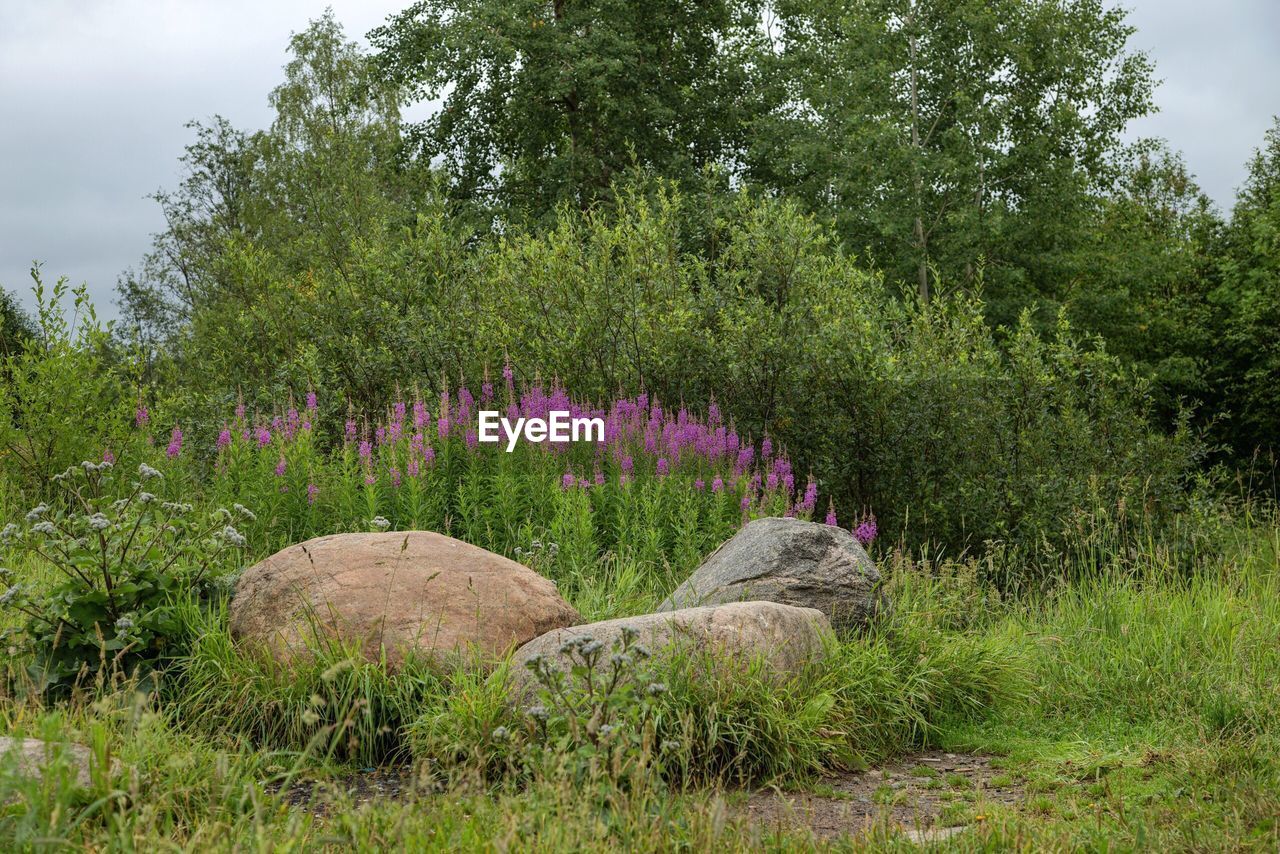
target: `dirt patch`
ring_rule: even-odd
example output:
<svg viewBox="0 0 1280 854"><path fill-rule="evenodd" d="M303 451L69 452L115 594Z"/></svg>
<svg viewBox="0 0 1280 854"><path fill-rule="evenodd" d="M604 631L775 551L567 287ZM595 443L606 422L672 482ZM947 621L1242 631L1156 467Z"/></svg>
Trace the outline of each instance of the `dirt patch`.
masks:
<svg viewBox="0 0 1280 854"><path fill-rule="evenodd" d="M324 780L297 780L283 790L283 798L288 805L322 816L329 814L337 803L347 807L356 807L379 800L411 800L418 791L412 770L408 765L365 769ZM273 794L282 791L279 784L265 787Z"/></svg>
<svg viewBox="0 0 1280 854"><path fill-rule="evenodd" d="M945 839L984 819L984 806L994 803L1013 805L1022 801L1023 788L1000 770L991 767L991 757L931 751L902 758L869 771L826 777L806 792L754 791L739 808L752 822L769 827L808 827L816 836L827 839L860 834L873 827L899 826L912 841L923 842Z"/></svg>

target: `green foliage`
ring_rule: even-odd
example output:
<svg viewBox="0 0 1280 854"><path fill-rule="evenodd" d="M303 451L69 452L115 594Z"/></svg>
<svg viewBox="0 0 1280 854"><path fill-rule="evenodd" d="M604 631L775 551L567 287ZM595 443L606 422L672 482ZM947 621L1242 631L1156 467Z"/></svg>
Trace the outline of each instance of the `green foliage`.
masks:
<svg viewBox="0 0 1280 854"><path fill-rule="evenodd" d="M4 544L18 556L29 554L57 573L59 580L48 589L37 589L5 569L3 604L27 617L21 633L4 639L17 647L14 662L30 661L18 684L40 693L51 691L63 695L76 686L92 687L95 681L144 677L167 658L181 652L180 641L185 629L178 613L185 601L207 597L225 564L224 551L244 546L244 538L231 525L231 514L224 510L203 518L188 504L160 500L143 485L160 474L143 463L137 481L118 483L112 462L86 462L54 477L63 492L53 507L43 502L27 513L25 525L10 523L3 531Z"/></svg>
<svg viewBox="0 0 1280 854"><path fill-rule="evenodd" d="M381 69L416 100L443 100L440 110L408 131L424 160L441 159L455 196L500 207L508 219L543 218L563 202L581 208L609 197L614 180L637 165L682 183L697 181L704 166L726 162L744 147L754 109L752 56L759 48L760 4L751 0L715 0L694 4L616 0L564 3L427 0L415 3L370 34Z"/></svg>
<svg viewBox="0 0 1280 854"><path fill-rule="evenodd" d="M85 287L75 288L73 305L65 305L69 285L61 278L47 295L38 266L32 269L39 330L4 356L0 384L0 471L13 484L33 498L47 494L52 476L82 460L100 460L114 438L121 434L132 407L125 386L125 369L109 346L109 331L100 326Z"/></svg>

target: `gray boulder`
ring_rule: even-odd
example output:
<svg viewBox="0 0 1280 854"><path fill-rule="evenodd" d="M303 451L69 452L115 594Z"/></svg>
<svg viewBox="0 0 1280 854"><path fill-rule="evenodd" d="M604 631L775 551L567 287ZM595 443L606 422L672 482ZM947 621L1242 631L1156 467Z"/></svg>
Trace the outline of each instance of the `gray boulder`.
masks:
<svg viewBox="0 0 1280 854"><path fill-rule="evenodd" d="M84 745L72 742L47 742L32 738L0 737L0 769L10 769L19 776L43 779L48 773L66 773L77 788L88 789L92 784L91 770L95 761L93 751ZM107 776L113 778L119 775L122 769L119 761L112 758Z"/></svg>
<svg viewBox="0 0 1280 854"><path fill-rule="evenodd" d="M751 521L710 555L700 567L658 607L660 611L739 601L762 600L820 610L837 629L861 628L888 605L879 586L880 572L850 532L837 527L790 518L769 517Z"/></svg>
<svg viewBox="0 0 1280 854"><path fill-rule="evenodd" d="M824 637L832 631L827 619L816 610L764 602L742 602L621 618L558 629L542 635L521 646L513 655L511 675L518 694L527 697L537 689L536 679L526 664L537 655L553 668L567 673L574 659L565 642L580 638L601 642L606 661L626 627L636 631L635 643L642 645L658 660L674 652L713 653L716 668L740 667L758 658L763 660L769 675L781 679L801 671L807 664L821 660L825 654Z"/></svg>

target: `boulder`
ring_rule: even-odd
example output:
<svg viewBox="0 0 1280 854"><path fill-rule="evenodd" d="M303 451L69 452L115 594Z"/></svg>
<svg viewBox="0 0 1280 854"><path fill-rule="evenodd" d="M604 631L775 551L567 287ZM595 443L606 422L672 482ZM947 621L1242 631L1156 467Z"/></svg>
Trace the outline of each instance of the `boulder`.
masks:
<svg viewBox="0 0 1280 854"><path fill-rule="evenodd" d="M244 643L260 647L281 663L333 639L358 646L366 660L377 662L384 649L388 666L398 667L409 650L441 661L457 653L487 661L498 660L513 648L551 630L576 623L580 616L558 593L554 584L521 564L478 547L431 531L341 534L318 537L285 549L246 570L237 581L230 609L230 626L233 636Z"/></svg>
<svg viewBox="0 0 1280 854"><path fill-rule="evenodd" d="M662 611L737 601L763 600L820 610L838 630L863 627L887 604L879 587L880 573L851 532L837 527L790 518L769 517L751 521L703 561L702 565L658 607Z"/></svg>
<svg viewBox="0 0 1280 854"><path fill-rule="evenodd" d="M825 654L824 637L832 632L828 621L819 611L768 602L740 602L609 620L554 630L524 644L513 656L511 674L519 696L530 697L538 684L527 663L537 655L553 668L567 673L575 658L565 643L579 638L602 643L605 659L616 649L615 644L627 627L637 631L635 641L659 659L675 651L715 654L718 665L741 666L758 657L764 661L769 673L781 679L801 671L807 664L821 660Z"/></svg>
<svg viewBox="0 0 1280 854"><path fill-rule="evenodd" d="M61 766L73 777L76 788L88 789L92 783L91 770L96 762L93 751L84 745L72 742L47 742L32 738L0 737L0 769L12 768L19 776L42 779L52 769L56 770ZM122 765L113 758L110 763L109 778L119 775Z"/></svg>

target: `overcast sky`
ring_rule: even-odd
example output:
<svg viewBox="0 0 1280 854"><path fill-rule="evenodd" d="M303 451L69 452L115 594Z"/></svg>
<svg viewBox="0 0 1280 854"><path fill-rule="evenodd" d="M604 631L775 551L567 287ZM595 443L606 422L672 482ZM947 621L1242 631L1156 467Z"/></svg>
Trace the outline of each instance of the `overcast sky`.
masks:
<svg viewBox="0 0 1280 854"><path fill-rule="evenodd" d="M288 37L330 6L351 37L360 37L409 0L26 0L0 0L0 287L17 291L25 305L32 304L27 270L33 260L43 260L46 278L87 282L103 316L114 317L114 286L119 273L139 260L162 223L157 205L145 196L178 181L177 160L190 136L183 123L221 113L241 128L259 128L270 122L267 94L280 80ZM1132 46L1149 51L1157 64L1159 113L1132 125L1133 134L1161 136L1182 153L1208 194L1226 209L1243 175L1245 164L1280 105L1280 4L1274 0L1127 0L1138 32Z"/></svg>

